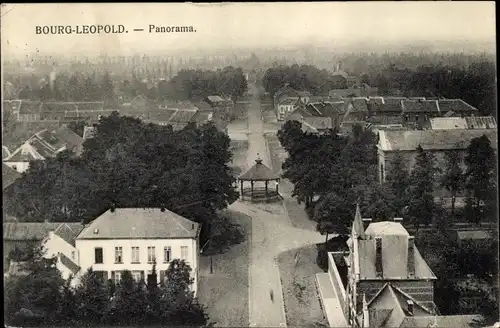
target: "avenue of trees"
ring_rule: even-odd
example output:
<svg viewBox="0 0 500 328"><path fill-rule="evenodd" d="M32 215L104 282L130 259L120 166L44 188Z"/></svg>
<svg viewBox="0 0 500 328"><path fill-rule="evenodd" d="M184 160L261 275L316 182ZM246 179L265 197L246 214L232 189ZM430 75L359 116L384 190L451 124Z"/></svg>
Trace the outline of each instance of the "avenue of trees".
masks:
<svg viewBox="0 0 500 328"><path fill-rule="evenodd" d="M158 284L156 280L156 269L152 266L153 278L136 282L129 271L124 271L119 283L115 284L112 280L104 281L90 269L81 276L77 287L73 287L69 281L64 281L54 264L54 260L42 258L42 250L36 250L25 266L29 275L8 277L4 283L4 315L6 324L36 326L92 326L109 324L126 326L135 325L189 326L198 327L205 326L208 319L204 308L188 287L194 282L190 276L191 268L182 260L173 260L166 273L166 281Z"/></svg>
<svg viewBox="0 0 500 328"><path fill-rule="evenodd" d="M91 220L114 204L118 207L164 207L192 219L202 222L237 199L238 195L233 185L234 179L228 165L232 156L229 146L230 140L228 136L221 132L211 123L198 127L193 124L174 132L171 127L146 124L135 118L123 117L114 112L110 117L102 118L98 124L95 138L85 140L83 156L75 157L69 152L60 153L56 158L32 162L29 169L6 191L4 207L7 213L26 221L42 222L46 220L55 221L72 221Z"/></svg>
<svg viewBox="0 0 500 328"><path fill-rule="evenodd" d="M434 201L435 188L447 188L452 195L452 216L457 216L454 203L457 195L465 194L467 201L463 213L469 222L477 222L482 218L495 215L496 201L496 176L495 153L488 138L484 136L472 140L468 148L464 160L466 168L462 173L458 155L449 152L444 170L440 169L433 154L418 147L415 166L408 172L405 158L396 155L389 167L385 183L379 184L378 177L376 148L377 137L370 131L356 127L350 137L340 136L333 131L329 134L320 136L302 132L299 121L288 121L278 133L278 137L288 156L283 164L284 176L294 184L293 194L299 202L303 201L311 217L318 222L318 229L323 233L347 233L354 216L355 204L359 203L364 216L377 220L391 219L395 217L404 217L406 222L412 224L417 228L422 225L436 224L441 226L447 223L447 212Z"/></svg>

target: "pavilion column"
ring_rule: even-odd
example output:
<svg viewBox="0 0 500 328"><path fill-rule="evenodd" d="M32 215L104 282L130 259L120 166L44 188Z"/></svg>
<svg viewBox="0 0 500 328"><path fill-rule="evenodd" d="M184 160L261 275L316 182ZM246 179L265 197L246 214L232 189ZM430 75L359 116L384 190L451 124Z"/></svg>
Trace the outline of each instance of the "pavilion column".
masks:
<svg viewBox="0 0 500 328"><path fill-rule="evenodd" d="M276 180L276 193L279 194L279 180Z"/></svg>
<svg viewBox="0 0 500 328"><path fill-rule="evenodd" d="M265 193L266 201L268 201L268 180L265 180Z"/></svg>
<svg viewBox="0 0 500 328"><path fill-rule="evenodd" d="M243 180L240 180L240 184L241 196L242 200L244 198L243 193Z"/></svg>
<svg viewBox="0 0 500 328"><path fill-rule="evenodd" d="M252 201L254 197L254 182L255 181L251 180L251 197Z"/></svg>

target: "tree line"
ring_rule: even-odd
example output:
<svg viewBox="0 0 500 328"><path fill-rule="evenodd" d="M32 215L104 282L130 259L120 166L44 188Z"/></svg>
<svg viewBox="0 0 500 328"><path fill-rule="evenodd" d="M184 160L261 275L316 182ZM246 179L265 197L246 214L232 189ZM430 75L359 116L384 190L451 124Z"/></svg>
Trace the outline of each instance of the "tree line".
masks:
<svg viewBox="0 0 500 328"><path fill-rule="evenodd" d="M65 281L54 264L55 259L45 259L41 249L37 249L26 263L27 276L10 276L4 282L4 316L7 324L37 326L82 326L110 324L127 326L131 325L194 326L205 326L208 318L203 307L188 287L194 282L190 275L192 269L182 260L173 260L166 272L165 281L158 284L155 265L152 266L152 273L146 282L143 278L136 282L130 271L123 271L120 281L116 283L112 280L105 281L94 271L90 268L79 278L79 283L75 288L70 284L71 278Z"/></svg>
<svg viewBox="0 0 500 328"><path fill-rule="evenodd" d="M45 220L56 221L86 221L91 220L113 205L120 207L164 207L192 219L202 222L237 199L238 195L233 185L234 178L228 165L232 156L229 146L230 140L228 136L221 132L211 123L198 127L193 123L178 131L173 131L171 126L160 126L152 124L146 124L137 119L119 115L115 112L109 116L101 119L97 125L95 138L85 140L83 154L77 158L69 152L59 153L57 157L41 161L32 161L28 170L5 193L6 200L4 206L6 212L22 221L41 222Z"/></svg>
<svg viewBox="0 0 500 328"><path fill-rule="evenodd" d="M336 79L325 69L321 70L314 66L310 65L299 65L295 64L291 66L280 65L276 67L269 68L264 74L262 78L262 85L266 91L272 95L286 84L297 90L306 90L314 94L327 94L331 89L338 88L346 88L345 81L343 82Z"/></svg>
<svg viewBox="0 0 500 328"><path fill-rule="evenodd" d="M444 171L439 170L433 154L418 147L415 164L412 170L408 173L406 159L399 155L394 157L390 166L386 181L380 185L378 177L376 145L377 137L371 132L356 125L351 136L340 136L335 131L321 136L302 132L300 122L288 121L278 133L278 137L288 156L283 164L283 178L289 179L294 185L293 195L301 202L303 201L309 214L318 224L318 230L326 234L333 233L346 234L354 218L355 204L359 204L363 214L375 220L383 220L402 217L417 228L421 225L428 225L432 223L446 224L446 213L434 200L435 187L448 189L452 196L452 214L455 215L455 198L464 191L466 195L465 217L474 223L484 216L481 211L494 216L496 204L496 170L495 153L488 138L484 136L474 139L467 148L465 158L466 170L462 172L459 155L453 152L446 154L446 165Z"/></svg>
<svg viewBox="0 0 500 328"><path fill-rule="evenodd" d="M138 74L133 73L130 78L125 78L114 82L107 70L102 75L94 73L88 74L79 72L68 74L63 72L53 76L48 75L41 80L26 85L19 92L18 99L53 101L105 101L107 106L116 106L140 94L152 100L172 99L177 100L187 100L200 99L210 95L225 95L235 99L244 95L247 90L247 82L241 68L229 66L218 70L182 69L171 79L155 79L149 80L141 78Z"/></svg>
<svg viewBox="0 0 500 328"><path fill-rule="evenodd" d="M387 96L395 95L411 97L421 96L435 98L461 99L478 109L482 115L491 115L496 116L496 79L494 62L483 58L479 58L467 65L455 65L433 62L415 67L408 67L396 61L388 62L385 66L367 67L366 71L356 74L360 82L378 88L378 95ZM331 74L326 69L320 69L310 65L295 65L289 66L282 65L268 69L262 79L262 84L266 91L272 95L282 87L287 84L298 90L306 90L316 95L327 95L331 89L344 89L348 87L345 80Z"/></svg>

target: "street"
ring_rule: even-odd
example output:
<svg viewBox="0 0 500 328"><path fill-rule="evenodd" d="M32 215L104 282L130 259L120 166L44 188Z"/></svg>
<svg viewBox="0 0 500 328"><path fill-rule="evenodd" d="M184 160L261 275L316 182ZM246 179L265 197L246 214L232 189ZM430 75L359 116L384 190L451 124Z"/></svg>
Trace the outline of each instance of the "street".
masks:
<svg viewBox="0 0 500 328"><path fill-rule="evenodd" d="M249 288L249 325L257 327L286 327L286 318L281 281L278 265L276 260L279 254L288 250L324 242L324 237L315 231L299 229L293 226L282 203L266 204L266 209L248 202L238 201L229 206L229 209L243 213L251 217L252 231L250 243ZM229 130L229 135L246 135L248 140L247 161L247 169L253 166L258 155L268 167L272 168L269 150L264 135L264 128L262 120L260 102L257 92L255 92L248 111L248 130ZM256 87L249 85L249 89Z"/></svg>

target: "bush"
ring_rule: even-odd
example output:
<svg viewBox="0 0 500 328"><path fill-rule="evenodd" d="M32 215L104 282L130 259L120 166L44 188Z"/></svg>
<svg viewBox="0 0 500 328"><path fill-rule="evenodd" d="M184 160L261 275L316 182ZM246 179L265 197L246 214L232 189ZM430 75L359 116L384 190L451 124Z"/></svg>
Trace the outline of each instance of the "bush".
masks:
<svg viewBox="0 0 500 328"><path fill-rule="evenodd" d="M321 244L317 244L317 258L316 262L319 267L326 272L328 269L328 260L327 253L337 251L347 251L348 249L346 242L347 242L348 237L344 235L340 235L328 240L328 244L323 243Z"/></svg>

